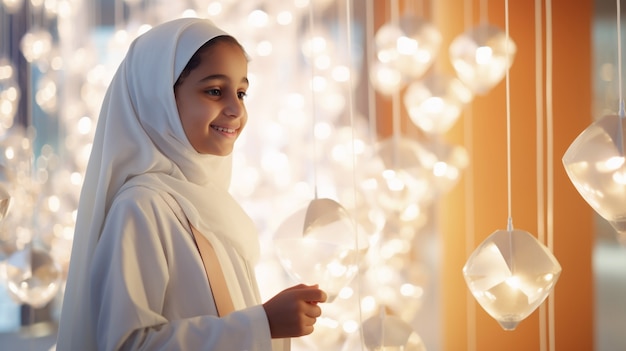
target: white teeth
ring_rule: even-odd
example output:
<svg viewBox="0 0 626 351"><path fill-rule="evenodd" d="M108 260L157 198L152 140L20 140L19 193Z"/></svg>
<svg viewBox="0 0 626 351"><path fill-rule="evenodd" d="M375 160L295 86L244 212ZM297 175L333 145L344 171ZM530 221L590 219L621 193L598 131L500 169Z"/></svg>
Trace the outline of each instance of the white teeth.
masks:
<svg viewBox="0 0 626 351"><path fill-rule="evenodd" d="M235 131L235 129L224 128L222 127L217 126L213 126L211 127L219 131L229 133L234 133Z"/></svg>

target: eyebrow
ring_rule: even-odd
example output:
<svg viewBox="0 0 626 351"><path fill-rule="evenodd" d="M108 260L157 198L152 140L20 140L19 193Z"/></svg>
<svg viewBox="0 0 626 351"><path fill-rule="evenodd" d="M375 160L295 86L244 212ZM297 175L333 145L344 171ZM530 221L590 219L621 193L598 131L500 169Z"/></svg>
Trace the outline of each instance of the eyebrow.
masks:
<svg viewBox="0 0 626 351"><path fill-rule="evenodd" d="M201 81L198 82L203 82L211 80L229 80L229 77L225 75L221 74L213 74L215 75L210 75L205 77L199 80ZM242 83L249 84L249 81L247 77L243 77L241 81Z"/></svg>

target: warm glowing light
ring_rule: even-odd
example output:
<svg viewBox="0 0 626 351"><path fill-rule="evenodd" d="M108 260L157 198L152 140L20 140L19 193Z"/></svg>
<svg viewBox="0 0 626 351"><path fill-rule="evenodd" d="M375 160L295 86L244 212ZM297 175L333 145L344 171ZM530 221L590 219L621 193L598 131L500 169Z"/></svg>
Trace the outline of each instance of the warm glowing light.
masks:
<svg viewBox="0 0 626 351"><path fill-rule="evenodd" d="M209 3L207 7L207 11L210 16L217 16L221 14L223 9L222 4L221 2L217 1L213 1Z"/></svg>
<svg viewBox="0 0 626 351"><path fill-rule="evenodd" d="M491 62L493 54L493 49L492 51L491 47L485 46L481 46L476 49L476 54L475 58L477 64L482 65L488 64Z"/></svg>
<svg viewBox="0 0 626 351"><path fill-rule="evenodd" d="M604 161L598 162L598 166L597 167L598 171L603 172L610 172L616 170L624 165L625 158L622 156L613 156Z"/></svg>
<svg viewBox="0 0 626 351"><path fill-rule="evenodd" d="M265 40L259 42L256 47L256 51L259 56L269 56L272 54L273 48L272 43L269 41Z"/></svg>
<svg viewBox="0 0 626 351"><path fill-rule="evenodd" d="M269 21L269 17L267 13L261 10L254 10L249 14L248 19L248 23L253 27L262 28L260 27L265 27L267 26Z"/></svg>
<svg viewBox="0 0 626 351"><path fill-rule="evenodd" d="M397 50L400 54L407 55L413 55L418 52L418 47L419 45L417 41L411 38L409 38L405 36L402 36L397 39L397 47L396 45Z"/></svg>
<svg viewBox="0 0 626 351"><path fill-rule="evenodd" d="M283 11L279 13L278 12L276 19L278 24L283 25L287 25L291 24L293 20L293 16L291 12L289 11Z"/></svg>
<svg viewBox="0 0 626 351"><path fill-rule="evenodd" d="M333 79L339 82L345 82L349 81L350 77L350 71L348 67L344 66L338 66L333 69L332 74Z"/></svg>
<svg viewBox="0 0 626 351"><path fill-rule="evenodd" d="M48 208L49 208L51 212L58 212L60 208L60 200L58 196L53 195L48 198Z"/></svg>

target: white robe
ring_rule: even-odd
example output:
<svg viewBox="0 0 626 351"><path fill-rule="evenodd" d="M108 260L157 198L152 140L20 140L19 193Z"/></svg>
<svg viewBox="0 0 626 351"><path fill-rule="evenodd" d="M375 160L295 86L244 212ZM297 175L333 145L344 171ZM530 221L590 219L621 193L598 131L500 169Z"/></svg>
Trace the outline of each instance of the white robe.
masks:
<svg viewBox="0 0 626 351"><path fill-rule="evenodd" d="M194 53L210 39L227 34L206 19L182 18L158 25L134 40L113 78L103 102L81 193L72 251L59 326L57 351L81 351L131 349L135 350L280 351L289 350L289 339L271 340L267 318L260 304L253 267L259 256L259 243L255 225L228 192L232 163L231 156L199 154L187 139L178 115L173 86ZM226 317L218 318L203 264L190 232L190 224L199 230L213 245L223 270L236 311Z"/></svg>
<svg viewBox="0 0 626 351"><path fill-rule="evenodd" d="M170 350L253 351L272 350L268 321L261 305L253 268L231 247L218 240L212 242L222 265L236 311L225 317L219 318L201 259L192 237L185 215L170 196L142 186L132 186L125 189L114 199L93 258L90 285L93 311L90 315L98 331L96 337L99 350ZM275 340L273 350L288 350L288 340Z"/></svg>

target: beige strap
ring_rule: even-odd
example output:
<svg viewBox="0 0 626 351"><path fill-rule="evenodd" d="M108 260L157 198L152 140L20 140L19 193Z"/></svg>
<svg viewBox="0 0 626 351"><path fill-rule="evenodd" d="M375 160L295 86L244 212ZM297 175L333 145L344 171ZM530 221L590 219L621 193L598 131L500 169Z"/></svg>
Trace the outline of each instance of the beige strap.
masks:
<svg viewBox="0 0 626 351"><path fill-rule="evenodd" d="M219 317L225 316L234 311L234 307L222 269L214 249L212 245L204 235L197 230L194 226L190 224L194 238L202 259L210 286L215 302Z"/></svg>

